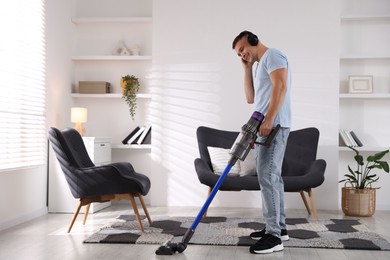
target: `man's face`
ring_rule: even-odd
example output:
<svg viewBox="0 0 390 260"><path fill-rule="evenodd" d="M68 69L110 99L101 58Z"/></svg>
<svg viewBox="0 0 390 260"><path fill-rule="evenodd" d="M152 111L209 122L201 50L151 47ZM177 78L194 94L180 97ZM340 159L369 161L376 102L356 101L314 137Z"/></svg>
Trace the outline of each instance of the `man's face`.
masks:
<svg viewBox="0 0 390 260"><path fill-rule="evenodd" d="M234 50L235 50L238 56L241 57L242 60L247 62L252 63L254 62L254 57L251 50L253 46L250 45L247 40L247 37L242 37L237 43Z"/></svg>

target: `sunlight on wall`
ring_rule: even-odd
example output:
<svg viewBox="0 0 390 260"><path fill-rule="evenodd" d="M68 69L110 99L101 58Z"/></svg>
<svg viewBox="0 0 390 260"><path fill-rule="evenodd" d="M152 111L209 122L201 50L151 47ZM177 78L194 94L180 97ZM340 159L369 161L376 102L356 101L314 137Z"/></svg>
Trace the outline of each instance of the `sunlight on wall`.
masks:
<svg viewBox="0 0 390 260"><path fill-rule="evenodd" d="M154 192L152 196L152 204L189 205L199 199L200 193L204 199L206 193L188 192L194 188L194 181L201 188L194 169L193 162L195 158L199 156L196 134L197 127L204 125L216 127L220 121L219 113L220 109L219 102L221 101L218 93L221 89L218 74L218 68L212 64L172 64L163 68L155 66L151 78L151 86L152 100L150 106L150 120L153 126L152 141L153 145L152 152L152 182L154 186Z"/></svg>

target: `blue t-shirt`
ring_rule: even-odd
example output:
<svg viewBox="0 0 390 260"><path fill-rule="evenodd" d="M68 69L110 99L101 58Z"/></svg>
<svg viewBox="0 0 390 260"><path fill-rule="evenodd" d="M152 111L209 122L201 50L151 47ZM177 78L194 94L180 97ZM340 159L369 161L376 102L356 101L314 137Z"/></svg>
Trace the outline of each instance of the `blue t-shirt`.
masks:
<svg viewBox="0 0 390 260"><path fill-rule="evenodd" d="M287 85L287 90L285 98L283 103L276 117L274 122L274 126L279 124L283 127L291 127L291 103L290 99L291 85L291 80L290 69L288 61L286 56L280 51L276 49L269 48L263 55L259 62L254 64L255 71L253 80L254 84L255 97L254 98L254 103L256 111L258 111L262 113L266 116L268 109L270 100L270 96L272 88L272 84L270 78L270 73L277 69L286 68L288 72Z"/></svg>

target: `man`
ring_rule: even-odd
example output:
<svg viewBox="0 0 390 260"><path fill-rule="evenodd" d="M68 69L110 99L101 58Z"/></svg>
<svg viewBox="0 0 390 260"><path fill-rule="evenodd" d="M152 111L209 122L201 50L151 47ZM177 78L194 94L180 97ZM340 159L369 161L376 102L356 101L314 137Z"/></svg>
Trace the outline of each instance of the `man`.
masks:
<svg viewBox="0 0 390 260"><path fill-rule="evenodd" d="M259 240L249 248L251 253L269 253L283 250L282 240L284 241L289 239L286 228L285 220L284 201L284 184L281 175L281 170L288 136L290 131L291 123L290 82L290 70L288 61L285 55L277 49L269 48L260 42L256 35L248 31L242 31L234 40L232 46L235 51L240 58L244 69L244 90L248 104L255 104L255 110L264 114L265 118L259 129L259 136L261 143L269 135L273 127L280 123L281 128L269 148L259 145L255 145L256 168L262 195L262 205L263 215L266 221L266 229L256 232L254 232L250 235L252 239Z"/></svg>

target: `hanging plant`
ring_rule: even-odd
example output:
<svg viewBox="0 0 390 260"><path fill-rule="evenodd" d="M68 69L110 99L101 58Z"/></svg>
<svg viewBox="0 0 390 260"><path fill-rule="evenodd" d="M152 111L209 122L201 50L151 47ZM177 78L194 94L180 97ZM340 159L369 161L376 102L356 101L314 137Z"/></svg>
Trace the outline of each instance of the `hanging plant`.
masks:
<svg viewBox="0 0 390 260"><path fill-rule="evenodd" d="M125 100L129 107L129 111L132 118L134 121L134 116L135 116L137 96L136 94L139 89L140 85L138 78L133 75L126 75L121 78L122 96Z"/></svg>

